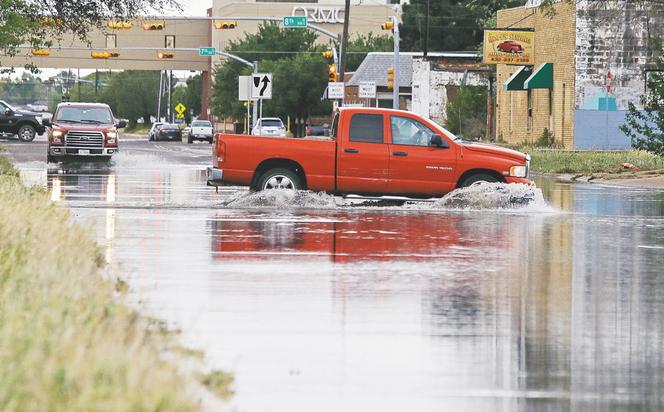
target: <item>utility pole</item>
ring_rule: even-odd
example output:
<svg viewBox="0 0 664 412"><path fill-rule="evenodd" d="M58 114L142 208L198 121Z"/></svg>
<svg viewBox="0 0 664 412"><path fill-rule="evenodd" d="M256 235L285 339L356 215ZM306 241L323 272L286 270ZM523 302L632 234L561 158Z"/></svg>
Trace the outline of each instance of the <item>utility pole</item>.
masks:
<svg viewBox="0 0 664 412"><path fill-rule="evenodd" d="M396 16L392 16L394 44L394 60L393 64L394 70L394 77L393 100L393 109L399 109L399 48L400 37L399 32L399 28L398 21Z"/></svg>
<svg viewBox="0 0 664 412"><path fill-rule="evenodd" d="M168 87L168 111L167 122L169 123L173 123L172 114L172 70L170 70L167 75Z"/></svg>
<svg viewBox="0 0 664 412"><path fill-rule="evenodd" d="M343 31L341 45L341 51L339 72L340 78L342 83L345 83L345 73L347 58L348 27L349 26L350 6L350 0L345 0L344 17Z"/></svg>
<svg viewBox="0 0 664 412"><path fill-rule="evenodd" d="M95 101L98 101L98 96L99 78L99 72L97 68L95 71Z"/></svg>
<svg viewBox="0 0 664 412"><path fill-rule="evenodd" d="M425 18L425 34L423 52L423 57L426 58L428 54L428 50L429 28L429 24L430 4L430 0L427 0L427 6Z"/></svg>
<svg viewBox="0 0 664 412"><path fill-rule="evenodd" d="M160 70L160 74L159 87L157 99L157 109L156 122L159 122L161 118L161 104L163 88L163 71Z"/></svg>

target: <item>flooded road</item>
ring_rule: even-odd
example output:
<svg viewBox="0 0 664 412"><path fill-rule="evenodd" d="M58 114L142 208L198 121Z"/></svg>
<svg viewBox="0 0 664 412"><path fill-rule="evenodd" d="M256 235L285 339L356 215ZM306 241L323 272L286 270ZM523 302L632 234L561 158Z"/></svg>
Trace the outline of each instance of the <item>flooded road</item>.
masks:
<svg viewBox="0 0 664 412"><path fill-rule="evenodd" d="M664 399L664 191L537 181L544 197L527 207L458 209L435 204L373 207L320 194L251 196L241 188L224 188L217 193L205 186L204 168L209 160L209 145L155 145L145 142L126 142L123 151L109 167L91 166L63 170L17 150L27 145L7 145L28 182L47 186L53 200L69 206L78 221L91 226L113 271L128 280L136 305L182 330L183 343L205 350L207 364L236 373L235 395L229 400L229 411L514 411L606 411L663 410Z"/></svg>

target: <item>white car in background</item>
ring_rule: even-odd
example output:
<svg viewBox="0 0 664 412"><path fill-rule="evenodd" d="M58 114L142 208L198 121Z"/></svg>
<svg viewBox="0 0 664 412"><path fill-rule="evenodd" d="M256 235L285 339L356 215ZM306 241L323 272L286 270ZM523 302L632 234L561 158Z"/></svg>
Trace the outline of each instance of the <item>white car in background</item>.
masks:
<svg viewBox="0 0 664 412"><path fill-rule="evenodd" d="M260 118L256 123L252 131L252 135L257 136L267 136L282 137L286 137L287 133L286 127L280 118Z"/></svg>
<svg viewBox="0 0 664 412"><path fill-rule="evenodd" d="M213 143L213 126L211 122L207 120L194 120L191 124L190 129L188 133L188 143L191 144L195 140L204 140Z"/></svg>
<svg viewBox="0 0 664 412"><path fill-rule="evenodd" d="M158 132L158 128L163 125L167 123L164 122L157 122L153 123L148 133L148 140L152 141L156 140L156 136Z"/></svg>

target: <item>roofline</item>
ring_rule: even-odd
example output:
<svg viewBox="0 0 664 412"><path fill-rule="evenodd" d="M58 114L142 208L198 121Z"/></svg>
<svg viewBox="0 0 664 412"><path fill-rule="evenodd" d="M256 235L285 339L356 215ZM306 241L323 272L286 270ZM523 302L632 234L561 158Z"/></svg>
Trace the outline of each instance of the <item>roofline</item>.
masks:
<svg viewBox="0 0 664 412"><path fill-rule="evenodd" d="M426 57L481 57L482 55L478 53L472 52L428 52ZM399 54L404 56L417 57L424 57L423 52L400 52ZM392 52L370 52L366 55L388 55L392 56L395 54Z"/></svg>

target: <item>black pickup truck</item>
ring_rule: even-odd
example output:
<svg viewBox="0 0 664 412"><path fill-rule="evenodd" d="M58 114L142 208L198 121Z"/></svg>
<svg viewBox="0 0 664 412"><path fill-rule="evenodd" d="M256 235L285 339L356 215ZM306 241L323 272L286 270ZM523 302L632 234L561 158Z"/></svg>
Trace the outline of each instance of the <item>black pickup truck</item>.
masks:
<svg viewBox="0 0 664 412"><path fill-rule="evenodd" d="M37 118L35 114L21 111L15 109L5 101L0 100L0 137L11 137L16 135L20 141L26 142L30 142L34 139L36 135L44 134L45 128Z"/></svg>

